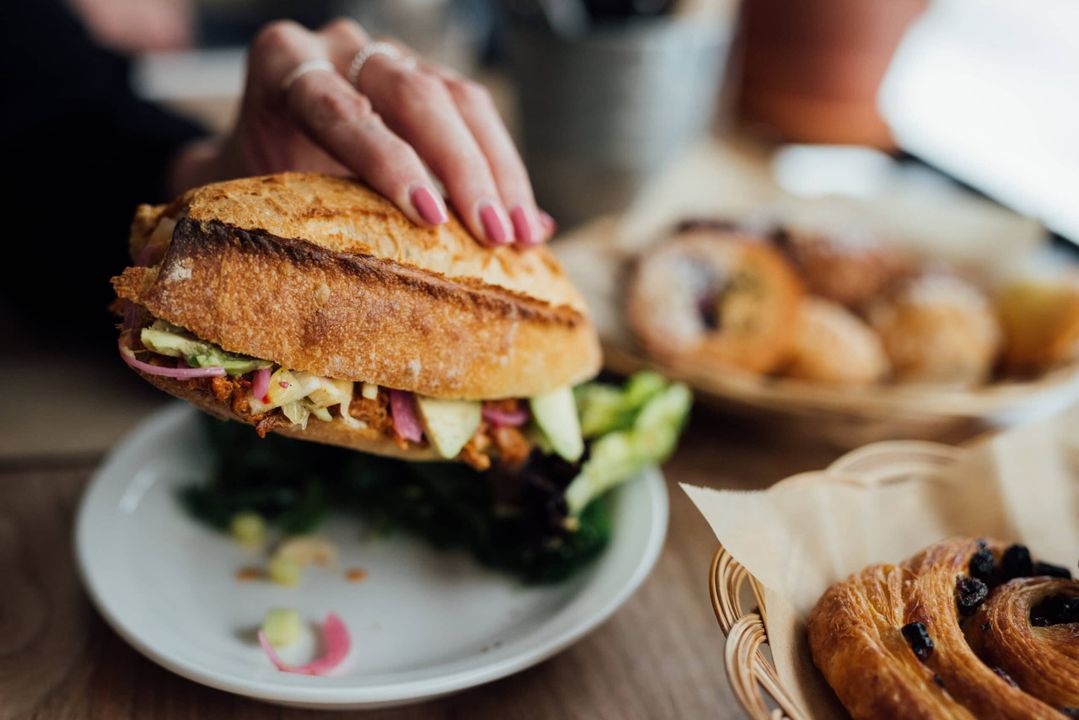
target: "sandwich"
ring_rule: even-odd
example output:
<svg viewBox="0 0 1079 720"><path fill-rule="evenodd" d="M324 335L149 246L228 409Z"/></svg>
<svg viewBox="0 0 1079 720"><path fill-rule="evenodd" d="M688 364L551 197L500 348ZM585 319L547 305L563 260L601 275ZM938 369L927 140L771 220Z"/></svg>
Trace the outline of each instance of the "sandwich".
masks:
<svg viewBox="0 0 1079 720"><path fill-rule="evenodd" d="M572 573L603 549L610 532L610 512L603 501L606 491L672 452L691 403L687 388L646 372L621 387L589 381L601 367L599 344L584 301L548 248L484 248L455 220L434 229L416 226L392 204L354 180L312 174L290 173L222 182L191 190L168 205L139 207L129 241L134 264L112 280L121 316L119 350L126 363L146 381L228 423L209 423L206 431L216 469L208 478L186 489L181 498L193 516L223 531L253 513L285 534L309 533L330 510L354 510L378 527L400 527L442 546L457 544L483 562L534 580L553 581Z"/></svg>
<svg viewBox="0 0 1079 720"><path fill-rule="evenodd" d="M314 174L288 173L223 182L191 190L170 204L137 209L129 246L135 263L112 281L124 315L119 347L126 362L149 383L220 418L252 424L262 437L271 432L411 460L456 460L484 470L497 460L511 465L525 460L535 445L523 428L532 419L552 449L567 460L578 461L583 449L571 388L597 374L601 359L598 341L582 298L548 249L486 248L477 243L456 219L436 228L418 227L387 200L353 180Z"/></svg>

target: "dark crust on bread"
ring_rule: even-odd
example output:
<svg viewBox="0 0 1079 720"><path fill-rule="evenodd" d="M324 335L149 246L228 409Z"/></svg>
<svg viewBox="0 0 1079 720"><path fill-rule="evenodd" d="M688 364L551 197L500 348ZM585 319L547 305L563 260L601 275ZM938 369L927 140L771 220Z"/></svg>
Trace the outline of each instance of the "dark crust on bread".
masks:
<svg viewBox="0 0 1079 720"><path fill-rule="evenodd" d="M309 265L321 269L351 273L361 282L397 282L427 294L433 302L455 302L465 307L478 306L493 310L503 317L558 324L573 328L585 322L583 314L566 306L553 307L549 304L506 289L490 286L471 279L450 280L440 274L402 265L391 260L379 259L371 255L336 252L300 239L278 237L263 230L248 230L217 221L196 221L184 217L178 222L172 242L192 241L198 248L209 248L212 255L214 242L231 243L241 248L249 246L251 251L271 257L280 256L300 266Z"/></svg>
<svg viewBox="0 0 1079 720"><path fill-rule="evenodd" d="M548 303L470 278L449 279L436 273L363 254L331 250L300 239L279 237L263 230L248 230L217 221L182 218L177 224L170 247L158 269L130 268L113 281L118 296L144 306L152 313L226 349L328 377L365 381L435 397L488 399L531 396L588 379L599 369L599 344L588 318L573 308Z"/></svg>

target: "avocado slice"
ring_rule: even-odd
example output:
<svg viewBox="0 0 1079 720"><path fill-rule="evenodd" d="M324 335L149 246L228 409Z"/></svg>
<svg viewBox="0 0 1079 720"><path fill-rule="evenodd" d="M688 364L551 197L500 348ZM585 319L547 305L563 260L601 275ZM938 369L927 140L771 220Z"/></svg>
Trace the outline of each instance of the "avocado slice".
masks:
<svg viewBox="0 0 1079 720"><path fill-rule="evenodd" d="M435 399L416 395L419 414L428 438L442 457L449 459L457 457L463 447L475 434L481 422L482 416L481 403L472 401Z"/></svg>
<svg viewBox="0 0 1079 720"><path fill-rule="evenodd" d="M153 326L142 329L140 336L141 341L144 346L157 354L175 357L185 357L199 355L205 355L213 352L213 347L208 343Z"/></svg>
<svg viewBox="0 0 1079 720"><path fill-rule="evenodd" d="M531 410L537 424L546 436L555 452L560 456L571 462L576 462L583 455L584 445L576 404L572 390L567 386L530 399Z"/></svg>
<svg viewBox="0 0 1079 720"><path fill-rule="evenodd" d="M219 366L224 368L229 375L242 375L260 368L272 366L270 362L228 353L210 343L187 336L181 330L162 321L157 321L150 327L144 328L140 334L141 343L148 349L158 354L174 357L183 357L191 367L204 367Z"/></svg>

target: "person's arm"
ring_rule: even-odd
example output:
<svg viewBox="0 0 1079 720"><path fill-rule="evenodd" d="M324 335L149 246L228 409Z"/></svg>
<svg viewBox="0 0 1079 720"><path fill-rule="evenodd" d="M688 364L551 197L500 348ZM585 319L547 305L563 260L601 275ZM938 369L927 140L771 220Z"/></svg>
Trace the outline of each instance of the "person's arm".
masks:
<svg viewBox="0 0 1079 720"><path fill-rule="evenodd" d="M29 325L41 328L43 336L65 342L82 337L95 337L112 323L107 307L113 296L107 279L125 265L128 228L135 207L141 202L162 202L170 198L166 177L180 150L206 133L200 126L136 98L129 85L129 63L125 58L98 46L68 9L59 0L20 0L6 4L4 22L0 24L0 60L4 68L5 111L0 116L0 149L7 181L3 195L6 215L19 232L9 234L8 242L19 250L18 269L10 268L0 286L0 295Z"/></svg>
<svg viewBox="0 0 1079 720"><path fill-rule="evenodd" d="M64 4L56 0L40 0L36 2L15 2L6 7L0 38L0 57L8 71L5 75L5 112L0 119L0 138L7 156L23 160L20 169L52 173L61 168L67 172L105 174L122 183L108 188L113 197L128 184L121 179L131 178L130 184L138 186L142 201L164 200L166 169L177 152L189 142L206 134L202 127L136 97L129 84L130 60L98 45Z"/></svg>

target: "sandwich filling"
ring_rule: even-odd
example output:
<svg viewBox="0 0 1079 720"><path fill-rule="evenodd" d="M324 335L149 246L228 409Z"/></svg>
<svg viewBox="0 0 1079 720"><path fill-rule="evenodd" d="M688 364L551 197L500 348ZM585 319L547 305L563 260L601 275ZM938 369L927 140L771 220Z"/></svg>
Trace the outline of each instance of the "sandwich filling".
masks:
<svg viewBox="0 0 1079 720"><path fill-rule="evenodd" d="M180 382L193 383L227 406L240 418L255 426L261 438L281 424L307 428L309 422L339 422L352 429L372 431L393 440L399 448L433 447L443 459L458 459L479 470L489 469L494 458L502 465L513 467L523 464L537 444L572 462L579 460L584 448L572 392L568 387L538 397L475 401L431 398L370 383L324 377L278 365L274 362L231 353L161 319L133 320L133 305L120 340L120 352L131 367L148 374L170 377Z"/></svg>

